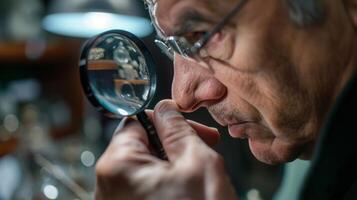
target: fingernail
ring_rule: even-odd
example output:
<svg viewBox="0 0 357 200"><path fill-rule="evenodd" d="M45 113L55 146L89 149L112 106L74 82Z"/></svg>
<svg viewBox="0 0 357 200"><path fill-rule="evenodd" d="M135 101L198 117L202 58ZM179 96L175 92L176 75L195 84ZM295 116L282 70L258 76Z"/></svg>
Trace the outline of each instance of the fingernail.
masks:
<svg viewBox="0 0 357 200"><path fill-rule="evenodd" d="M151 115L155 112L153 110L145 109L145 113L149 115Z"/></svg>
<svg viewBox="0 0 357 200"><path fill-rule="evenodd" d="M219 132L217 128L213 127L208 127L211 131L215 132Z"/></svg>
<svg viewBox="0 0 357 200"><path fill-rule="evenodd" d="M119 133L125 126L134 121L135 121L133 118L129 117L124 117L120 122L116 129L115 130L113 135L115 135Z"/></svg>

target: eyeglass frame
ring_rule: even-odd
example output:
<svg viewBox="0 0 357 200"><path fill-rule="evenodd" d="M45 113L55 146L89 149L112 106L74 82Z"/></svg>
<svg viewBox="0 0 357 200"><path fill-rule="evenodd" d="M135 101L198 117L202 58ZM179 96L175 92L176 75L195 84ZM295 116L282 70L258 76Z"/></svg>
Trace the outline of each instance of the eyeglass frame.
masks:
<svg viewBox="0 0 357 200"><path fill-rule="evenodd" d="M209 41L214 35L222 29L235 14L239 12L247 1L248 0L241 0L219 23L215 25L211 31L207 32L196 41L193 45L188 42L186 38L179 36L171 36L165 37L160 28L156 24L154 19L154 15L149 7L149 12L152 23L156 31L162 38L156 38L154 41L156 45L160 48L162 52L172 60L173 60L175 52L182 56L186 58L196 58L198 53ZM150 1L149 4L154 5Z"/></svg>

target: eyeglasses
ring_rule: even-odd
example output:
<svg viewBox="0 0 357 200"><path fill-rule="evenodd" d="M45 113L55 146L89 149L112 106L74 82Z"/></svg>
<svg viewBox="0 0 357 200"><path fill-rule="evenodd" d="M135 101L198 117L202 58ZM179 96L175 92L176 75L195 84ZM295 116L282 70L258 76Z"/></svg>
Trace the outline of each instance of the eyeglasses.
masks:
<svg viewBox="0 0 357 200"><path fill-rule="evenodd" d="M224 25L228 23L228 22L243 6L247 0L241 0L218 24L214 26L214 27L211 31L207 32L202 36L194 43L189 42L185 37L179 36L173 36L163 37L164 34L161 31L154 21L154 16L151 9L149 7L149 12L155 28L157 33L162 37L155 39L155 44L162 50L163 54L164 52L172 61L174 57L174 53L177 53L182 56L186 58L190 58L197 59L199 58L198 54L200 50L204 47L215 34L222 29Z"/></svg>

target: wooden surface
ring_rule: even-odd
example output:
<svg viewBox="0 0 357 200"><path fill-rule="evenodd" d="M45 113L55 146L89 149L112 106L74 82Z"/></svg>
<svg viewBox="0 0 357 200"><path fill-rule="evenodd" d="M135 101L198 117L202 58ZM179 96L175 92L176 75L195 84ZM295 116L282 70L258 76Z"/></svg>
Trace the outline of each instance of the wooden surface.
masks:
<svg viewBox="0 0 357 200"><path fill-rule="evenodd" d="M59 40L55 42L45 42L37 44L33 42L12 42L0 41L0 61L4 63L38 63L65 63L69 60L78 60L79 55L81 47L81 41L69 40ZM38 55L35 59L28 54L34 54Z"/></svg>
<svg viewBox="0 0 357 200"><path fill-rule="evenodd" d="M138 80L134 79L130 80L120 79L114 79L115 85L131 84L138 85L146 85L150 82L147 80Z"/></svg>
<svg viewBox="0 0 357 200"><path fill-rule="evenodd" d="M90 70L116 70L118 65L112 60L89 60L87 64L87 69Z"/></svg>

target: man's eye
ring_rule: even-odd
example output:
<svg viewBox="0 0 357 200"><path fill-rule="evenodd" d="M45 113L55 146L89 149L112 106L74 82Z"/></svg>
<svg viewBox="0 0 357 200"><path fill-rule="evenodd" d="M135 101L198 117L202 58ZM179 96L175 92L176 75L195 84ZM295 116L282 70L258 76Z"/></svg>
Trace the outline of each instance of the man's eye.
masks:
<svg viewBox="0 0 357 200"><path fill-rule="evenodd" d="M184 35L185 39L191 44L193 44L199 40L206 32L204 31L197 31L195 32L191 32Z"/></svg>

